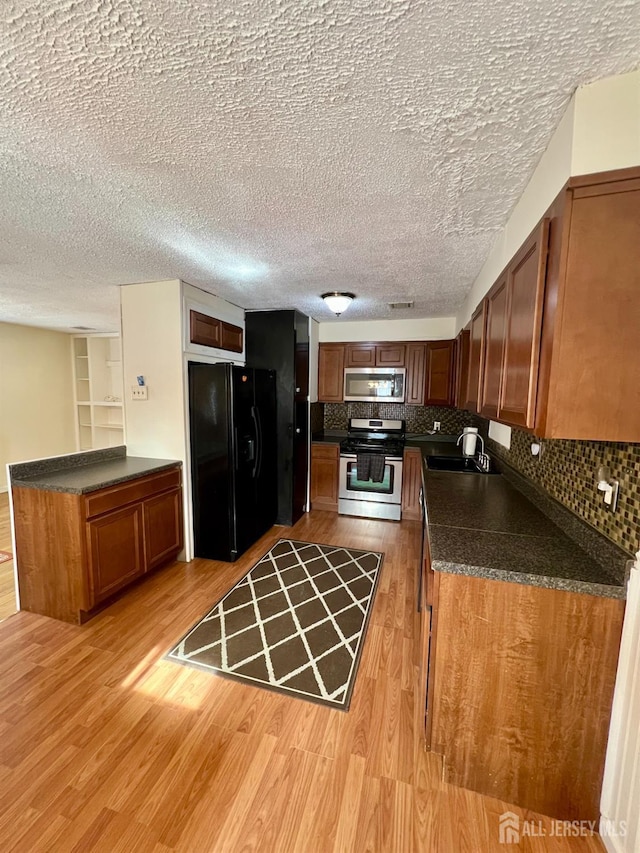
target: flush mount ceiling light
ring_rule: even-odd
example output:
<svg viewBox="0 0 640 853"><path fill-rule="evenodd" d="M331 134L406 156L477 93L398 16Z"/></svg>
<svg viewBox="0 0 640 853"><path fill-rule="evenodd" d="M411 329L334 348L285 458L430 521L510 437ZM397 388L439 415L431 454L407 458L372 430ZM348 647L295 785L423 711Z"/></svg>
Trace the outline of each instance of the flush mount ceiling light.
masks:
<svg viewBox="0 0 640 853"><path fill-rule="evenodd" d="M338 316L348 308L355 296L353 293L339 292L330 292L322 294L322 298L330 310Z"/></svg>

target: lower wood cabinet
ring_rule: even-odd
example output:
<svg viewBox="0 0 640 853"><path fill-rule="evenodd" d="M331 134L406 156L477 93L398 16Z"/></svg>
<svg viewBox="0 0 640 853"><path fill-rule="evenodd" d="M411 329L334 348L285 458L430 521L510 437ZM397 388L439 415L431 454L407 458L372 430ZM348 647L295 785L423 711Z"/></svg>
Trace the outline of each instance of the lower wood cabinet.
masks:
<svg viewBox="0 0 640 853"><path fill-rule="evenodd" d="M422 454L418 448L408 448L404 450L402 477L402 519L417 520L421 519L420 492L422 481Z"/></svg>
<svg viewBox="0 0 640 853"><path fill-rule="evenodd" d="M74 623L81 623L91 616L101 604L144 574L177 556L183 544L181 469L177 467L81 495L17 487L12 489L20 602L22 609Z"/></svg>
<svg viewBox="0 0 640 853"><path fill-rule="evenodd" d="M145 573L142 505L138 503L120 510L113 511L87 522L88 558L88 575L90 590L90 600L94 606L103 601L115 592Z"/></svg>
<svg viewBox="0 0 640 853"><path fill-rule="evenodd" d="M312 443L311 450L311 470L310 497L312 509L321 509L338 512L339 467L339 445L326 443Z"/></svg>
<svg viewBox="0 0 640 853"><path fill-rule="evenodd" d="M430 612L424 616L421 642L422 691L427 693L426 724L427 746L443 756L444 781L562 820L597 820L624 608L621 600L435 571Z"/></svg>

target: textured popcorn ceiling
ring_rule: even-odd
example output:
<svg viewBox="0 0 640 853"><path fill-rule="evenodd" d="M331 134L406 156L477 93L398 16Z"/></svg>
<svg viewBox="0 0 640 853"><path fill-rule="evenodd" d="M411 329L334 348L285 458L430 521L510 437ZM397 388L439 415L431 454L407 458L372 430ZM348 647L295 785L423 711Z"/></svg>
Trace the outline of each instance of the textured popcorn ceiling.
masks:
<svg viewBox="0 0 640 853"><path fill-rule="evenodd" d="M0 17L0 320L65 329L75 325L116 328L118 320L118 284L178 277L246 308L295 307L321 320L332 317L317 298L326 289L354 290L359 298L348 311L352 320L390 317L387 301L415 300L413 312L395 311L393 317L450 315L458 307L537 162L577 85L636 67L640 53L640 0L523 0L516 2L457 0L352 0L153 0L18 0L3 0Z"/></svg>

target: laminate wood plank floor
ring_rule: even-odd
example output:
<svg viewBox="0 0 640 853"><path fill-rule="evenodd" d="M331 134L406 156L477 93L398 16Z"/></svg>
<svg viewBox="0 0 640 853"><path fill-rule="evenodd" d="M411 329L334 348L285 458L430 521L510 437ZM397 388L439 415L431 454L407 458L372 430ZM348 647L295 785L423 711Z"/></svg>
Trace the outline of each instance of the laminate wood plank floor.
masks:
<svg viewBox="0 0 640 853"><path fill-rule="evenodd" d="M201 560L172 564L137 586L84 626L76 627L22 611L0 623L0 850L26 853L80 851L171 853L325 851L435 851L445 853L516 850L568 853L603 850L597 838L528 838L507 848L499 843L498 818L507 808L551 831L551 820L442 782L440 757L424 752L418 733L416 575L420 528L417 522L394 523L341 517L333 513L314 511L291 528L274 528L234 565ZM162 660L175 641L222 596L280 536L386 553L350 711L346 713L229 680Z"/></svg>
<svg viewBox="0 0 640 853"><path fill-rule="evenodd" d="M16 603L14 577L14 564L11 560L0 563L0 621L16 612ZM0 551L12 553L12 549L8 493L0 493Z"/></svg>

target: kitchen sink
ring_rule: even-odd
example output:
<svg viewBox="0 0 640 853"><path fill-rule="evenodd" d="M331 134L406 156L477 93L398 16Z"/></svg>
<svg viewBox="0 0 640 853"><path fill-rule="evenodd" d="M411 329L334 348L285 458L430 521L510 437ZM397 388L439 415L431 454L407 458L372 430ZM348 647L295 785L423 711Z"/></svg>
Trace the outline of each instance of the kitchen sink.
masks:
<svg viewBox="0 0 640 853"><path fill-rule="evenodd" d="M492 460L490 460L489 471L482 470L474 459L457 456L435 456L428 456L426 462L428 469L452 472L458 472L480 474L499 474Z"/></svg>

